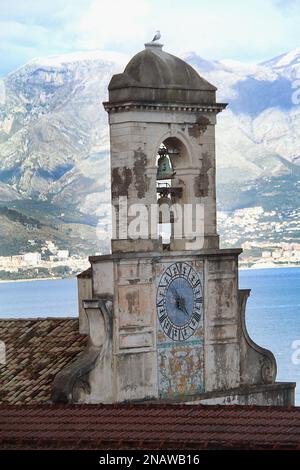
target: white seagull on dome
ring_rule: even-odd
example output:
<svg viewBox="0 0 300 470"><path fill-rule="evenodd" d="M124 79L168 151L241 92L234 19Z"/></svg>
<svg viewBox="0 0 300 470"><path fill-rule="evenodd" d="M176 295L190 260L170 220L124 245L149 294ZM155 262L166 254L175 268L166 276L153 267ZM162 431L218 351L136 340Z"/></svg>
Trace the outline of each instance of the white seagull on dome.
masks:
<svg viewBox="0 0 300 470"><path fill-rule="evenodd" d="M151 42L153 42L157 41L161 38L161 34L159 30L158 30L154 36Z"/></svg>

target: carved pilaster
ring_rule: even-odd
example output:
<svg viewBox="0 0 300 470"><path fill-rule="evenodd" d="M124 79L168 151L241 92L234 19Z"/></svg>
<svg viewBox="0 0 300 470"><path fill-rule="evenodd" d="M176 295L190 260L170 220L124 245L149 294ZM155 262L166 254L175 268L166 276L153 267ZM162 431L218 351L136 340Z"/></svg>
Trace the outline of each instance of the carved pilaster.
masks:
<svg viewBox="0 0 300 470"><path fill-rule="evenodd" d="M53 382L51 400L55 403L85 403L90 402L89 397L91 390L91 382L95 370L102 383L97 384L99 400L100 402L103 395L103 401L108 401L112 391L111 384L109 379L111 375L112 347L112 319L111 302L107 300L88 300L82 302L87 316L89 335L89 341L86 350L81 353L76 360L69 364L57 374Z"/></svg>
<svg viewBox="0 0 300 470"><path fill-rule="evenodd" d="M277 367L275 358L271 351L268 350L257 345L250 337L246 328L245 313L247 300L250 294L249 288L244 290L239 290L239 300L240 322L241 334L240 349L241 367L240 365L241 380L241 384L272 384L275 382L277 371Z"/></svg>

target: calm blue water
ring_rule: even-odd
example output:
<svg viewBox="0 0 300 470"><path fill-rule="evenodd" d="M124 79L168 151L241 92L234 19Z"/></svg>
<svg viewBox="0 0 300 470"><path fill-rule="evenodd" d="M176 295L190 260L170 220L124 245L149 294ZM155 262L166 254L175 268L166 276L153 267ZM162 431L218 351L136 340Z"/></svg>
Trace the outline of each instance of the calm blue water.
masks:
<svg viewBox="0 0 300 470"><path fill-rule="evenodd" d="M277 381L286 381L297 382L296 397L297 405L300 405L300 364L297 365L292 363L292 356L295 351L292 347L293 342L300 339L300 268L278 268L276 269L246 270L240 272L240 288L252 288L251 295L248 301L246 318L248 331L250 336L257 344L271 350L274 354L277 361L278 370Z"/></svg>
<svg viewBox="0 0 300 470"><path fill-rule="evenodd" d="M297 402L300 406L300 365L293 364L292 359L293 350L292 343L300 338L300 269L296 268L248 270L240 271L240 288L251 288L252 292L247 304L247 328L252 339L260 345L269 349L274 353L277 360L278 370L277 380L298 382ZM58 316L77 316L77 282L73 280L52 280L25 282L0 283L0 318Z"/></svg>
<svg viewBox="0 0 300 470"><path fill-rule="evenodd" d="M40 280L24 282L16 282L0 283L0 317L3 318L41 317L50 316L60 317L73 316L77 315L77 284L76 279L63 279L59 280Z"/></svg>

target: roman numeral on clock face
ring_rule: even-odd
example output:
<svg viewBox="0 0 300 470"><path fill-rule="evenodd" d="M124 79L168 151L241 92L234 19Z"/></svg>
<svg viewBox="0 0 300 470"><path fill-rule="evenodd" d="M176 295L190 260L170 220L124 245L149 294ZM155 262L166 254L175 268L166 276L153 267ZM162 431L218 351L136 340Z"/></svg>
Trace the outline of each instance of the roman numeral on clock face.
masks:
<svg viewBox="0 0 300 470"><path fill-rule="evenodd" d="M160 279L157 290L157 300L156 305L159 324L167 337L174 341L184 341L194 334L201 324L203 317L203 296L202 283L199 275L191 265L185 262L176 262L167 267Z"/></svg>
<svg viewBox="0 0 300 470"><path fill-rule="evenodd" d="M197 312L196 311L193 315L193 316L197 322L200 322L201 318L201 314Z"/></svg>
<svg viewBox="0 0 300 470"><path fill-rule="evenodd" d="M165 313L163 313L159 318L160 323L162 324L163 323L166 318L167 320L167 314Z"/></svg>

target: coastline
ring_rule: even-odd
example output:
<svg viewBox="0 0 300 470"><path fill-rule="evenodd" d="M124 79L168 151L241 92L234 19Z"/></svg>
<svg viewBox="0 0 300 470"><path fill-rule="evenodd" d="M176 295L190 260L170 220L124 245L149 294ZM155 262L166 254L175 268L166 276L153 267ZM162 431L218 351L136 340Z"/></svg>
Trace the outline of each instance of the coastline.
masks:
<svg viewBox="0 0 300 470"><path fill-rule="evenodd" d="M254 265L250 267L240 266L239 265L239 270L251 270L270 269L279 269L300 268L300 264L298 265L293 264L287 265L274 265L262 264L260 265Z"/></svg>
<svg viewBox="0 0 300 470"><path fill-rule="evenodd" d="M293 264L281 265L273 265L271 266L267 264L262 264L260 265L254 265L250 267L243 266L239 266L238 270L242 271L247 270L280 269L295 268L299 268L300 270L300 264L298 265ZM71 280L72 279L76 279L76 275L73 277L51 277L35 278L13 279L4 280L6 279L0 279L0 284L5 283L27 282L39 281L60 280L67 279Z"/></svg>
<svg viewBox="0 0 300 470"><path fill-rule="evenodd" d="M18 279L12 280L14 279L6 280L0 280L0 284L3 283L8 283L23 282L42 281L55 280L72 279L76 279L73 277L47 277L43 278L30 278Z"/></svg>

